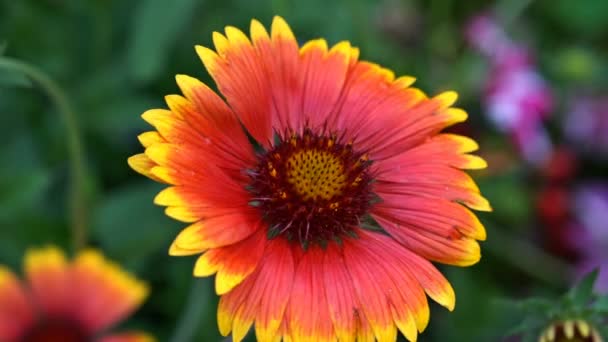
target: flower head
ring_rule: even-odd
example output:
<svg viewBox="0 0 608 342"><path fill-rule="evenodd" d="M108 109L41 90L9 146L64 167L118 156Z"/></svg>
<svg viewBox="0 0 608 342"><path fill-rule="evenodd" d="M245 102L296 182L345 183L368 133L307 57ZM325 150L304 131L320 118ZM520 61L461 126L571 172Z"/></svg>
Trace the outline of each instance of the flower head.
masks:
<svg viewBox="0 0 608 342"><path fill-rule="evenodd" d="M584 320L568 320L564 321L554 322L546 328L539 338L539 342L601 342L603 341L601 337L594 327Z"/></svg>
<svg viewBox="0 0 608 342"><path fill-rule="evenodd" d="M57 248L50 247L28 251L25 259L26 281L21 281L7 268L0 265L0 341L7 342L87 342L94 338L101 342L152 342L152 338L146 334L138 332L107 334L106 330L123 320L143 302L148 292L147 287L96 252L91 250L80 252L72 263L68 262L64 254Z"/></svg>
<svg viewBox="0 0 608 342"><path fill-rule="evenodd" d="M571 141L573 146L587 153L593 154L594 158L606 159L608 156L608 137L605 133L608 129L608 97L577 96L575 100L570 105L563 123L563 129L569 141Z"/></svg>
<svg viewBox="0 0 608 342"><path fill-rule="evenodd" d="M216 51L200 46L196 49L227 103L200 81L180 74L176 80L185 97L174 95L166 97L169 110L154 109L142 115L157 130L139 135L146 152L129 158L130 167L151 178L172 185L155 197L155 203L165 206L167 215L191 224L176 237L169 251L173 255L200 255L193 272L197 276L216 275L216 292L221 295L218 312L219 331L239 342L254 323L259 342L283 338L301 341L395 340L399 329L410 341L426 328L430 315L426 295L451 310L456 302L452 287L429 261L465 266L480 260L479 240L485 239L485 229L470 209L491 210L472 179L460 169L477 169L487 166L481 158L467 153L477 150L477 143L465 137L439 133L443 128L467 119L465 111L451 107L457 95L449 91L433 98L410 86L415 80L409 76L396 78L390 70L358 59L358 50L345 41L328 48L325 39L312 40L300 47L284 19L275 17L269 34L258 21L252 20L250 37L232 26L213 36Z"/></svg>

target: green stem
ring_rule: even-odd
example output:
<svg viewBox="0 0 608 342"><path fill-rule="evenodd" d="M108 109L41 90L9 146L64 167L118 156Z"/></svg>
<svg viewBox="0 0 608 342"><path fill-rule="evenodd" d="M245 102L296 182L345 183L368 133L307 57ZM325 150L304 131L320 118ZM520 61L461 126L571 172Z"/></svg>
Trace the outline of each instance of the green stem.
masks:
<svg viewBox="0 0 608 342"><path fill-rule="evenodd" d="M20 72L32 79L46 93L57 108L66 126L66 141L70 162L71 182L69 198L70 215L73 243L75 250L79 250L85 246L87 237L86 234L87 230L88 210L85 193L86 169L83 154L83 145L75 114L72 106L64 92L59 85L41 70L34 66L15 59L0 56L0 69L12 70Z"/></svg>
<svg viewBox="0 0 608 342"><path fill-rule="evenodd" d="M203 314L208 306L209 297L208 296L209 289L205 279L195 278L192 281L192 286L188 296L187 303L170 342L182 342L193 341L199 327L201 318Z"/></svg>
<svg viewBox="0 0 608 342"><path fill-rule="evenodd" d="M505 262L525 273L530 277L558 287L567 287L569 280L573 279L574 273L573 267L557 258L544 252L543 250L526 240L517 238L505 232L505 230L490 224L486 224L488 231L488 241L483 244L488 252L503 260Z"/></svg>

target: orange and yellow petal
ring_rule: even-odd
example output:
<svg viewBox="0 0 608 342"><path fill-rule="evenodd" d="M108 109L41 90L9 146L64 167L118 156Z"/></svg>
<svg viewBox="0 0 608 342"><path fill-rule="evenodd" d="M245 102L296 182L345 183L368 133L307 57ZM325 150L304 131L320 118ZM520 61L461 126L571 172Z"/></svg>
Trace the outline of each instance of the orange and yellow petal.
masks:
<svg viewBox="0 0 608 342"><path fill-rule="evenodd" d="M34 309L22 284L12 271L0 264L0 341L16 341L23 333L32 322L34 317Z"/></svg>
<svg viewBox="0 0 608 342"><path fill-rule="evenodd" d="M216 294L222 295L230 291L254 271L263 255L266 241L266 233L264 229L259 229L249 237L235 244L209 250L199 257L194 268L194 275L198 277L204 277L216 274L215 282Z"/></svg>
<svg viewBox="0 0 608 342"><path fill-rule="evenodd" d="M357 340L358 331L360 330L358 318L362 318L366 321L356 294L350 276L347 271L344 262L341 248L336 244L328 244L324 257L322 273L323 272L325 292L327 299L330 316L333 323L336 336L340 342L353 342Z"/></svg>
<svg viewBox="0 0 608 342"><path fill-rule="evenodd" d="M484 227L475 214L465 207L459 204L443 199L429 198L421 194L391 194L378 192L383 201L371 210L373 214L400 224L404 226L410 227L448 237L457 237L462 236L478 240L485 240L486 236L486 232Z"/></svg>
<svg viewBox="0 0 608 342"><path fill-rule="evenodd" d="M414 226L410 226L387 219L377 215L373 215L376 221L394 238L406 248L427 259L447 264L459 266L469 266L478 262L481 258L481 253L479 243L474 239L465 236L456 230L452 230L450 235L445 235L426 230L421 230Z"/></svg>
<svg viewBox="0 0 608 342"><path fill-rule="evenodd" d="M234 211L220 215L210 217L197 222L187 227L180 232L173 243L175 249L185 251L197 251L201 252L211 248L216 248L230 245L245 239L250 236L259 229L261 220L258 214L250 207L236 208Z"/></svg>
<svg viewBox="0 0 608 342"><path fill-rule="evenodd" d="M349 42L340 42L328 50L326 41L322 39L310 41L303 45L300 51L303 77L300 95L304 100L300 109L301 115L297 115L292 118L292 127L302 127L306 125L311 129L321 129L333 111L340 98L349 69L351 56L351 47Z"/></svg>
<svg viewBox="0 0 608 342"><path fill-rule="evenodd" d="M410 195L422 195L429 198L443 199L462 204L472 209L482 211L491 211L492 209L488 201L480 193L479 189L473 180L467 173L447 165L429 165L419 164L401 165L397 163L392 164L386 163L381 163L378 167L378 177L374 187L378 194L386 193Z"/></svg>
<svg viewBox="0 0 608 342"><path fill-rule="evenodd" d="M104 330L123 320L140 306L148 295L149 290L147 285L122 269L116 264L108 260L100 253L94 250L84 250L78 254L70 267L71 282L66 289L70 291L72 302L66 303L71 306L74 319L83 324L89 331L96 332ZM75 307L73 303L79 303Z"/></svg>
<svg viewBox="0 0 608 342"><path fill-rule="evenodd" d="M152 335L142 332L123 332L101 337L98 342L155 342L156 340Z"/></svg>
<svg viewBox="0 0 608 342"><path fill-rule="evenodd" d="M349 274L352 280L353 286L358 299L361 305L361 311L366 317L377 340L382 341L394 341L397 336L397 330L393 320L391 309L387 301L384 284L380 284L374 277L378 273L376 267L370 268L371 260L365 260L352 255L351 252L356 252L356 249L345 248L344 260Z"/></svg>
<svg viewBox="0 0 608 342"><path fill-rule="evenodd" d="M328 303L325 291L325 281L323 276L322 269L318 269L323 265L324 257L324 252L319 246L311 246L302 256L296 269L287 314L289 318L290 338L295 341L310 342L317 341L321 342L326 341L334 341L336 338L329 310Z"/></svg>
<svg viewBox="0 0 608 342"><path fill-rule="evenodd" d="M294 273L294 260L289 243L283 239L274 239L267 242L264 255L256 271L231 291L221 297L218 309L218 324L222 335L226 336L232 332L232 339L237 342L242 340L255 320L255 329L257 341L272 341L276 338L284 316L292 286Z"/></svg>
<svg viewBox="0 0 608 342"><path fill-rule="evenodd" d="M452 312L455 305L455 294L451 285L433 264L426 259L407 249L402 247L394 240L386 236L365 231L366 230L360 230L356 233L361 236L364 240L368 241L369 245L378 250L379 255L381 251L388 256L388 260L395 259L394 265L397 269L405 273L410 272L418 281L429 297Z"/></svg>
<svg viewBox="0 0 608 342"><path fill-rule="evenodd" d="M42 311L48 314L63 315L69 313L72 309L72 293L70 289L72 282L69 271L69 264L63 251L53 246L49 246L44 248L28 250L25 256L24 265L26 276L31 288L33 298Z"/></svg>
<svg viewBox="0 0 608 342"><path fill-rule="evenodd" d="M216 32L213 36L217 52L202 46L197 46L196 50L207 70L215 81L220 91L226 98L230 106L237 114L256 140L262 144L268 146L272 133L271 122L268 111L272 108L271 103L272 99L269 95L269 86L262 59L258 57L258 53L247 37L237 29L231 27L226 29L226 36Z"/></svg>

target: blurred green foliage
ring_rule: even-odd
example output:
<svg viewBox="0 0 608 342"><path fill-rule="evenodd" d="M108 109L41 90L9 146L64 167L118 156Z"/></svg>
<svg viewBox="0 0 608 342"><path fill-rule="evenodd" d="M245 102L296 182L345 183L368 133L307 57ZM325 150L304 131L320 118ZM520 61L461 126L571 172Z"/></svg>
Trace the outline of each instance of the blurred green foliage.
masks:
<svg viewBox="0 0 608 342"><path fill-rule="evenodd" d="M485 146L504 151L509 149L507 140L492 129L481 115L479 89L486 68L480 58L468 49L463 38L463 26L469 16L494 7L510 22L509 32L536 48L548 78L555 81L555 88L565 93L567 84L605 85L607 80L608 2L604 0L570 1L488 1L340 0L270 0L266 1L178 0L170 2L159 0L0 0L0 53L39 67L63 87L76 109L85 148L91 194L90 242L152 284L153 291L149 300L127 325L148 329L164 341L220 341L216 325L216 299L212 279L194 280L191 275L194 259L167 257L168 246L183 225L165 217L161 208L152 205L153 196L162 188L135 174L126 164L127 157L142 150L135 136L148 128L139 115L146 109L163 106L163 95L179 92L173 78L178 73L189 74L213 85L193 49L194 44L211 45L211 32L230 24L247 30L252 17L268 25L275 13L285 17L301 41L322 36L334 43L345 39L360 47L362 58L378 62L402 74L417 76L417 86L430 93L454 88L462 95L459 104L470 112L470 132ZM19 73L0 71L0 125L3 129L0 149L0 262L18 268L27 246L55 243L70 249L67 207L68 166L64 126L48 98ZM495 301L503 296L522 298L531 293L555 293L567 284L546 282L517 264L528 262L504 255L518 252L507 246L484 249L484 258L479 265L469 269L442 268L455 287L459 303L452 314L434 305L430 326L421 341L498 341L518 317ZM475 174L496 212L482 217L483 222L491 222L488 237L493 240L493 229L526 241L533 239L534 183L516 161L504 170ZM531 242L516 245L522 248L538 248Z"/></svg>

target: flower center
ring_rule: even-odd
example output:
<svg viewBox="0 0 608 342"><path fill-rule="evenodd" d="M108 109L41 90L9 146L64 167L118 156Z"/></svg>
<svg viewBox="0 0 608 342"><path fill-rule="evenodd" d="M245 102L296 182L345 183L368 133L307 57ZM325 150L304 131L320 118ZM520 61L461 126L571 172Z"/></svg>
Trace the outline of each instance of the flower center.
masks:
<svg viewBox="0 0 608 342"><path fill-rule="evenodd" d="M317 200L322 199L329 200L336 196L341 195L347 181L342 160L332 153L315 147L298 151L292 154L287 161L286 178L298 195L304 200Z"/></svg>
<svg viewBox="0 0 608 342"><path fill-rule="evenodd" d="M307 128L302 135L292 134L279 138L274 148L260 155L258 166L251 174L252 205L259 207L269 226L268 237L273 238L280 235L290 240L299 241L305 249L310 242L324 244L330 239L339 239L340 235L352 232L354 226L359 225L362 217L366 214L373 196L370 184L372 179L369 168L370 164L367 154L354 150L351 143L343 143L334 135L316 134Z"/></svg>
<svg viewBox="0 0 608 342"><path fill-rule="evenodd" d="M21 342L90 342L91 338L81 326L75 322L61 319L44 319L36 324L25 334L21 340Z"/></svg>

